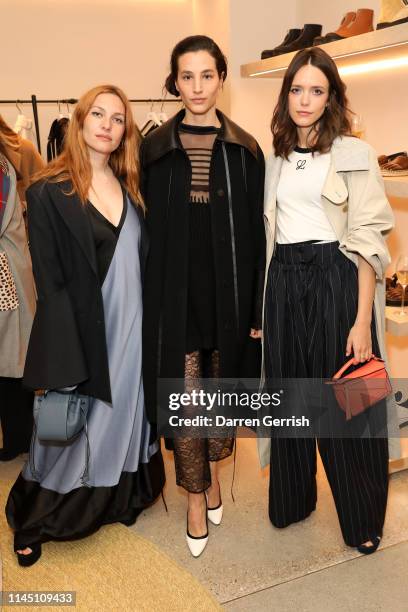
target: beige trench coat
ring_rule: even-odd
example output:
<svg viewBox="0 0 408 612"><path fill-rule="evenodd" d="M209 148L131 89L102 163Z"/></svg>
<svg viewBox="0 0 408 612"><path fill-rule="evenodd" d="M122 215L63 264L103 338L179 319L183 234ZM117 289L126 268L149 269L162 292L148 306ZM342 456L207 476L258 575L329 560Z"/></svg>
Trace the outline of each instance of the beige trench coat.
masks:
<svg viewBox="0 0 408 612"><path fill-rule="evenodd" d="M384 191L384 186L374 149L365 142L353 137L339 137L334 141L331 151L331 161L327 177L322 192L322 201L324 209L340 244L339 249L358 266L358 253L370 263L376 274L376 287L374 307L378 340L382 356L386 359L385 334L385 270L390 262L390 258L385 239L393 227L394 221L393 213ZM275 241L276 195L283 159L272 154L266 162L264 212L267 246L264 298L269 266L274 251ZM390 456L397 459L400 455L400 444L396 405L392 394L387 402ZM269 465L270 439L258 438L258 448L261 466ZM264 366L262 362L262 381L264 378Z"/></svg>
<svg viewBox="0 0 408 612"><path fill-rule="evenodd" d="M11 182L0 233L0 253L5 253L15 286L18 299L18 308L0 311L0 377L22 378L28 343L34 315L36 302L35 288L21 205L19 199L16 187L16 175L12 164L8 163Z"/></svg>

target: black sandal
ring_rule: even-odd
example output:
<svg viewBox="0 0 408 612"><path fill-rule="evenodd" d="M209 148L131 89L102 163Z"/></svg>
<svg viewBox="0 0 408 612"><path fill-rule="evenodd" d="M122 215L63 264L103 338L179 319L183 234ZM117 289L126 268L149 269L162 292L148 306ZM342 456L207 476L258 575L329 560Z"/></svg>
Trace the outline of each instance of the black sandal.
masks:
<svg viewBox="0 0 408 612"><path fill-rule="evenodd" d="M371 545L365 545L363 544L357 547L357 550L361 553L366 555L374 553L377 549L381 540L381 537L377 536L372 541L371 539L372 543Z"/></svg>
<svg viewBox="0 0 408 612"><path fill-rule="evenodd" d="M31 566L38 561L41 556L42 549L41 548L41 544L36 543L26 547L20 549L24 551L24 548L31 548L32 552L28 554L24 554L16 552L17 557L19 565L23 567L27 567Z"/></svg>

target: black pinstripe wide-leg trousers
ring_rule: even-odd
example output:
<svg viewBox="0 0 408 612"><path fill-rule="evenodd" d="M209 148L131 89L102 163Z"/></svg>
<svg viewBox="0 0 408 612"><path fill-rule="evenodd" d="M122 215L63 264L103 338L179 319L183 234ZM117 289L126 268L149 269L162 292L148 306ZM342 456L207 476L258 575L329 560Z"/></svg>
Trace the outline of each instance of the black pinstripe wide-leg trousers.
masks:
<svg viewBox="0 0 408 612"><path fill-rule="evenodd" d="M277 246L269 268L265 302L264 333L265 373L267 378L330 378L346 361L346 341L357 314L358 279L356 266L339 251L337 242L323 244L301 243ZM385 437L343 438L333 437L317 438L319 451L333 495L344 540L350 546L357 546L382 534L388 491L388 441ZM275 527L284 527L306 518L316 507L316 439L271 437L269 512L270 519ZM373 353L380 355L374 320L372 326Z"/></svg>

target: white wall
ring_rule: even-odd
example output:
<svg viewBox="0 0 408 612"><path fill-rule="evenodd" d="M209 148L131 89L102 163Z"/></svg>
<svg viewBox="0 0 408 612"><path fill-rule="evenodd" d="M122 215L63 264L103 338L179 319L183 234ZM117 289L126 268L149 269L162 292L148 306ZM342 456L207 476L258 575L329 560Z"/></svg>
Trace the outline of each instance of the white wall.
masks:
<svg viewBox="0 0 408 612"><path fill-rule="evenodd" d="M240 65L260 59L262 50L273 48L282 41L288 29L296 26L296 5L294 0L277 1L273 2L262 0L230 0L231 39L230 70L232 86L231 105L231 117L245 129L254 135L265 152L271 150L271 135L269 126L280 87L282 81L275 79L241 79L240 74Z"/></svg>
<svg viewBox="0 0 408 612"><path fill-rule="evenodd" d="M193 25L192 0L0 0L2 25L1 48L12 50L7 70L2 67L1 90L1 99L30 98L32 93L41 98L57 98L78 97L85 91L96 84L111 82L123 88L130 98L161 97L163 83L168 72L171 49L178 40L192 33ZM57 112L57 108L40 106L42 147L44 152L46 140L51 122ZM13 124L17 114L17 108L0 106L0 112L9 123ZM148 109L146 105L142 107L134 105L135 119L141 123ZM179 109L178 104L166 105L170 109ZM31 117L31 106L23 108Z"/></svg>
<svg viewBox="0 0 408 612"><path fill-rule="evenodd" d="M204 34L214 39L226 57L228 61L231 56L230 42L231 38L230 17L230 0L193 0L193 34ZM228 73L222 93L218 100L218 107L230 117L231 111L231 79ZM228 64L228 72L230 68Z"/></svg>

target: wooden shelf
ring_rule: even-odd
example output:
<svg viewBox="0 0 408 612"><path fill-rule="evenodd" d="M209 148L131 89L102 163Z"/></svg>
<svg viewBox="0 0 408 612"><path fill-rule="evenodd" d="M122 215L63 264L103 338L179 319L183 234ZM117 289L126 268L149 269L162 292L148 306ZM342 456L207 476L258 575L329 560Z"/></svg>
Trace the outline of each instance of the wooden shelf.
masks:
<svg viewBox="0 0 408 612"><path fill-rule="evenodd" d="M389 60L408 56L408 23L405 23L326 44L321 46L336 62L340 68L384 60ZM290 62L297 52L294 52L247 64L241 65L241 76L247 78L282 78Z"/></svg>
<svg viewBox="0 0 408 612"><path fill-rule="evenodd" d="M398 306L386 306L385 321L386 319L386 331L393 335L398 336L408 336L408 316L402 317L394 312L398 310ZM408 304L406 309L408 313Z"/></svg>
<svg viewBox="0 0 408 612"><path fill-rule="evenodd" d="M408 469L408 438L402 437L401 440L401 459L394 459L389 461L389 474L396 473L403 470Z"/></svg>
<svg viewBox="0 0 408 612"><path fill-rule="evenodd" d="M397 460L391 460L389 463L389 474L397 473L401 471L406 470L408 469L408 457L404 456Z"/></svg>
<svg viewBox="0 0 408 612"><path fill-rule="evenodd" d="M388 196L402 198L408 198L408 175L403 177L384 177L385 190Z"/></svg>

